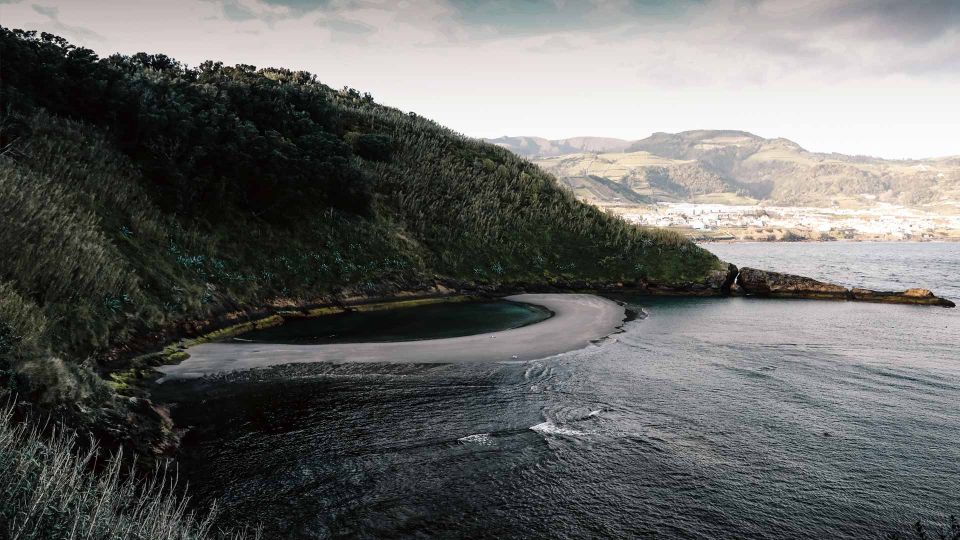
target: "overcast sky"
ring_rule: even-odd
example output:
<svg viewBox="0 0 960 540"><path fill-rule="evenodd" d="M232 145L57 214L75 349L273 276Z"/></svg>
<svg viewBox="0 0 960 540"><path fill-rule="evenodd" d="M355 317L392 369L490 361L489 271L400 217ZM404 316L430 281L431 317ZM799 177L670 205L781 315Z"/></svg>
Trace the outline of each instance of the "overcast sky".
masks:
<svg viewBox="0 0 960 540"><path fill-rule="evenodd" d="M960 155L960 0L678 0L494 0L0 0L0 25L53 32L101 53L163 52L193 66L207 59L310 70L328 85L370 92L381 103L417 112L470 136L533 135L555 138L590 135L638 139L655 132L695 129L741 129L769 137L787 137L812 150L901 158Z"/></svg>

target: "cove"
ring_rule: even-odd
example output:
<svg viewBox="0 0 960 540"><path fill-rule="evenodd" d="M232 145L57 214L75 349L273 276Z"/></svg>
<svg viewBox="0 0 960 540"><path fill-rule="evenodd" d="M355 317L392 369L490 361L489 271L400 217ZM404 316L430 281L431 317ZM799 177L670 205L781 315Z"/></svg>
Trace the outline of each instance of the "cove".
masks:
<svg viewBox="0 0 960 540"><path fill-rule="evenodd" d="M189 379L222 373L294 363L343 362L417 362L421 363L523 361L546 357L586 347L592 342L609 335L621 326L627 316L624 307L611 300L588 294L524 294L511 296L505 300L538 306L554 314L541 322L500 331L443 338L400 341L379 341L315 344L285 343L281 335L280 343L238 341L201 344L189 349L190 358L180 363L157 368L163 375L159 382L177 379ZM367 335L377 332L388 334L385 328L358 328L354 332ZM414 326L429 326L431 321L422 321Z"/></svg>
<svg viewBox="0 0 960 540"><path fill-rule="evenodd" d="M512 329L543 321L553 315L550 311L540 306L516 302L495 300L491 301L445 302L393 309L384 309L373 311L351 311L318 317L290 320L281 325L252 331L241 335L237 341L261 343L309 345L340 343L410 341L456 337Z"/></svg>

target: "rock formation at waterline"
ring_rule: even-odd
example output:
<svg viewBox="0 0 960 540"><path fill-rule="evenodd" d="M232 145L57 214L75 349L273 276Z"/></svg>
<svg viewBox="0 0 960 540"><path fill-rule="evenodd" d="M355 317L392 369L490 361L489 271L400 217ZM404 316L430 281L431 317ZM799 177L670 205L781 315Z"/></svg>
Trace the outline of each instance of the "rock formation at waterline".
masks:
<svg viewBox="0 0 960 540"><path fill-rule="evenodd" d="M773 297L782 298L831 299L887 303L892 303L956 307L952 301L938 297L926 289L913 288L898 292L878 291L861 288L848 289L842 286L796 275L760 270L752 268L742 268L736 278L737 292L749 296Z"/></svg>

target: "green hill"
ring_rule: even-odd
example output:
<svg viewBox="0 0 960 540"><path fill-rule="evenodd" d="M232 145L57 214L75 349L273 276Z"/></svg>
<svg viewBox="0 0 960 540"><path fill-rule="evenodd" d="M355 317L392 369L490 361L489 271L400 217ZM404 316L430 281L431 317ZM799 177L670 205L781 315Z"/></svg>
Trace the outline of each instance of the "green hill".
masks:
<svg viewBox="0 0 960 540"><path fill-rule="evenodd" d="M656 287L716 292L727 270L717 258L673 233L637 228L578 201L543 170L502 148L465 137L424 118L375 103L369 95L326 87L310 73L206 63L191 69L161 54L102 57L51 35L1 29L0 36L2 91L0 190L0 386L84 422L92 420L110 434L138 441L162 439L162 412L145 399L126 399L123 382L105 383L101 376L127 368L132 355L160 348L192 324L236 311L327 301L344 296L384 296L439 287L492 291L526 288Z"/></svg>

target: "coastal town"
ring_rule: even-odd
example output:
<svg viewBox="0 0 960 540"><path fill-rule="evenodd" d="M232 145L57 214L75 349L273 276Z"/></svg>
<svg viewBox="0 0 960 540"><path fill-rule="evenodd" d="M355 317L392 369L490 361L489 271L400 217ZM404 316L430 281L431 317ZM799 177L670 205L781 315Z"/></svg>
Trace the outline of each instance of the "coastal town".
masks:
<svg viewBox="0 0 960 540"><path fill-rule="evenodd" d="M960 240L960 214L942 215L900 206L882 203L866 208L852 209L835 207L829 208L681 203L657 203L653 205L609 208L630 222L641 225L663 227L680 230L692 238L702 241L745 240L766 241L840 240Z"/></svg>

